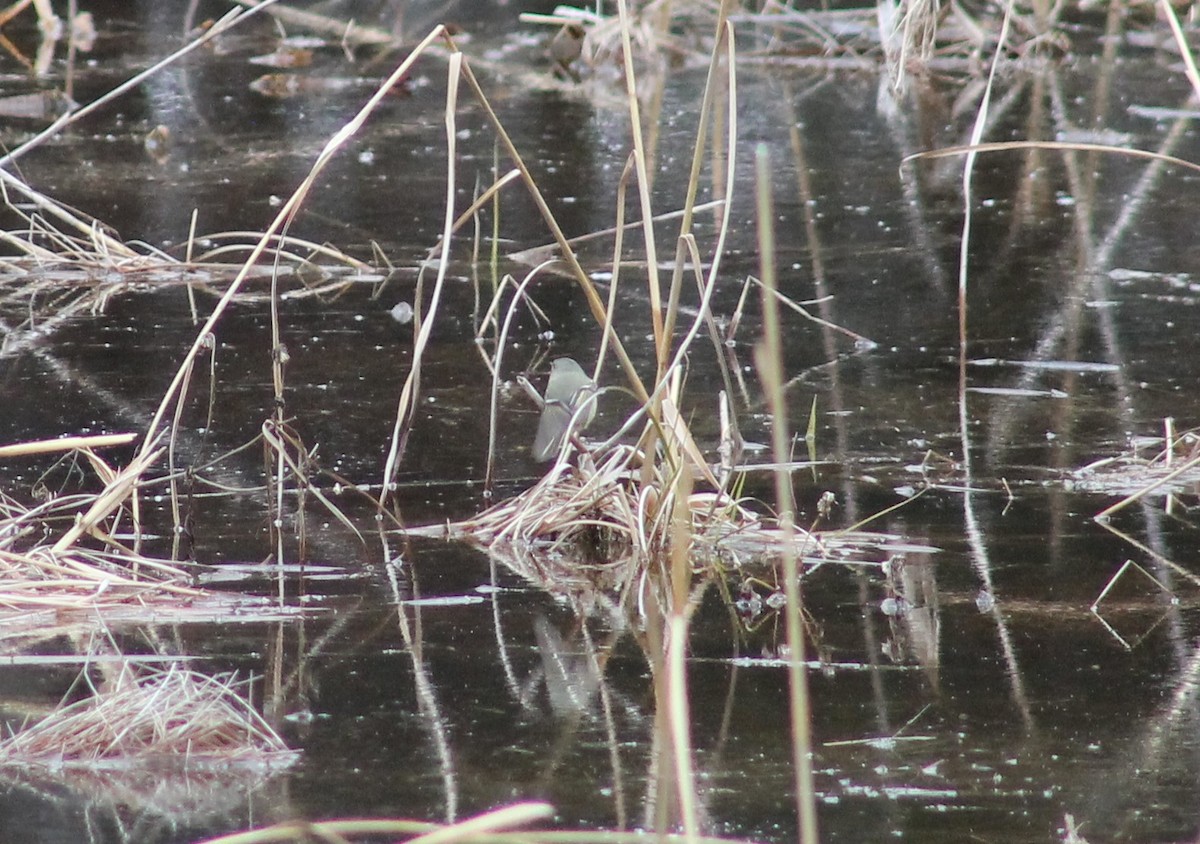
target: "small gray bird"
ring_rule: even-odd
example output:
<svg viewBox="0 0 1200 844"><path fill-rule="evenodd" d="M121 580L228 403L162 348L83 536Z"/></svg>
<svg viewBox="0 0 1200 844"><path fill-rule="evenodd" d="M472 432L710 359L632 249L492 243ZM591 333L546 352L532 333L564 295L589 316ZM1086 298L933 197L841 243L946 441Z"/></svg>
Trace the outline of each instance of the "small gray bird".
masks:
<svg viewBox="0 0 1200 844"><path fill-rule="evenodd" d="M568 75L576 83L581 82L581 77L574 69L572 65L581 55L586 32L581 24L575 23L567 23L559 30L551 40L549 48L549 53L554 65L554 72Z"/></svg>
<svg viewBox="0 0 1200 844"><path fill-rule="evenodd" d="M596 411L596 385L575 360L564 357L553 361L544 399L544 403L532 449L533 458L540 463L557 457L574 415L583 408L575 424L575 430L583 430L593 421Z"/></svg>

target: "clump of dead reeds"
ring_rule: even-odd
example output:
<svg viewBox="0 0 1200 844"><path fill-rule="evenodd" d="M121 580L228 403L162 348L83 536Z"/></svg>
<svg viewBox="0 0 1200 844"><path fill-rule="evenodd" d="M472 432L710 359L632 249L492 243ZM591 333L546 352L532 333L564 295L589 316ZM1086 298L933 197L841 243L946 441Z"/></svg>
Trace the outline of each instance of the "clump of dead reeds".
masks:
<svg viewBox="0 0 1200 844"><path fill-rule="evenodd" d="M645 455L633 445L614 445L596 453L574 453L556 464L535 485L467 520L407 529L411 535L446 537L469 542L503 559L518 561L512 566L552 588L557 576L564 583L603 580L616 588L642 572L648 562L666 555L671 548L670 511L660 505L659 496L671 494L671 486L658 465L649 479L642 471ZM749 501L739 501L719 491L697 491L686 496L690 562L696 571L735 569L778 556L788 549L803 563L813 567L824 563L879 564L896 554L929 548L913 545L892 534L862 530L810 531L795 525L787 532L776 518L764 514Z"/></svg>
<svg viewBox="0 0 1200 844"><path fill-rule="evenodd" d="M208 676L174 666L142 675L126 665L95 696L64 706L31 727L20 730L0 743L0 767L38 765L56 768L80 766L90 768L109 766L125 767L141 763L163 764L168 759L185 768L248 766L265 769L292 764L296 756L239 692L239 685L233 676Z"/></svg>
<svg viewBox="0 0 1200 844"><path fill-rule="evenodd" d="M560 33L575 32L580 42L569 73L606 84L621 80L623 45L631 45L641 74L651 73L667 64L703 60L713 51L713 41L702 34L724 14L749 37L748 61L822 69L884 70L896 91L903 91L913 77L957 78L964 83L979 79L986 67L985 56L996 49L1004 4L944 3L931 0L886 0L834 8L768 1L751 10L715 0L686 3L649 2L632 6L629 25L618 15L602 15L583 5L559 5L552 15L526 14L521 18L529 23L561 27ZM1066 54L1071 45L1062 18L1076 3L1008 4L1014 30L1005 49L1012 62L1027 61L1039 56ZM555 56L562 34L550 40L549 52Z"/></svg>
<svg viewBox="0 0 1200 844"><path fill-rule="evenodd" d="M101 492L51 496L37 504L25 504L7 496L0 500L0 608L12 610L94 608L132 602L153 603L157 597L175 602L197 597L200 593L190 587L191 576L176 565L147 557L114 538L129 521L137 523L137 493L142 474L161 453L158 449L118 470L98 455L101 449L130 442L132 435L106 435L18 444L0 448L0 459L40 453L77 451L91 467L102 484Z"/></svg>

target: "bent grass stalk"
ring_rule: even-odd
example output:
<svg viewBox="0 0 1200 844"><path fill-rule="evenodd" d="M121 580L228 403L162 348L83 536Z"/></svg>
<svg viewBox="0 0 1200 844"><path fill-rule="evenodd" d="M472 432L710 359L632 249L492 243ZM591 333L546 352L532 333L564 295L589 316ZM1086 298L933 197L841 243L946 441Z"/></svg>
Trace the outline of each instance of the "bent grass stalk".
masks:
<svg viewBox="0 0 1200 844"><path fill-rule="evenodd" d="M618 183L615 203L616 217L613 229L614 237L612 253L612 265L607 314L604 326L600 348L598 352L592 379L598 383L608 345L610 335L614 334L612 324L620 281L621 269L621 258L623 250L625 227L625 206L628 183L634 169L634 160L631 154L627 159Z"/></svg>
<svg viewBox="0 0 1200 844"><path fill-rule="evenodd" d="M494 463L498 416L499 381L508 334L520 303L525 300L527 286L538 277L542 270L555 262L551 260L543 263L532 269L519 284L507 309L496 343L495 358L491 361L492 383L489 416L489 438L484 487L486 491L490 491L494 480ZM504 288L502 284L497 293L492 306L496 306Z"/></svg>

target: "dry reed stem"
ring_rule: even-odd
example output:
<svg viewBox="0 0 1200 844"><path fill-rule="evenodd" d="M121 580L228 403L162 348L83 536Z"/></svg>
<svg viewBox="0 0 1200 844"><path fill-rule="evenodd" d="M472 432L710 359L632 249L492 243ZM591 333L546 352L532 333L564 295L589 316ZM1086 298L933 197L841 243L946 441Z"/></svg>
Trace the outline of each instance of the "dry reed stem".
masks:
<svg viewBox="0 0 1200 844"><path fill-rule="evenodd" d="M0 459L38 454L54 453L76 449L92 449L129 444L137 439L138 435L134 433L85 436L74 436L0 446Z"/></svg>
<svg viewBox="0 0 1200 844"><path fill-rule="evenodd" d="M594 383L599 383L605 360L607 356L610 336L615 336L613 322L616 310L617 297L621 284L621 261L626 227L625 220L628 183L633 172L634 162L631 154L626 159L618 184L615 200L615 223L612 230L614 234L612 249L611 275L609 285L609 296L605 306L606 316L603 327L600 347L597 353L592 379Z"/></svg>
<svg viewBox="0 0 1200 844"><path fill-rule="evenodd" d="M352 819L315 822L292 821L270 827L227 835L207 840L201 844L267 844L318 840L344 843L357 836L408 835L407 844L453 844L460 841L492 842L496 843L533 840L556 841L554 832L521 832L517 834L506 831L553 817L554 808L547 803L525 802L502 807L449 825L403 819ZM639 839L626 834L625 839L631 842ZM608 833L596 833L604 840Z"/></svg>
<svg viewBox="0 0 1200 844"><path fill-rule="evenodd" d="M736 183L737 113L736 46L734 29L727 21L731 0L721 0L716 27L716 45L711 54L706 82L697 120L696 140L693 145L693 158L687 184L668 299L665 332L667 337L673 336L684 270L684 239L692 235L697 196L704 157L708 127L716 97L721 58L724 54L728 74L727 87L727 126L724 197L733 198ZM710 281L717 277L729 228L729 215L723 208L717 241L714 248L709 273ZM720 49L724 40L724 52Z"/></svg>
<svg viewBox="0 0 1200 844"><path fill-rule="evenodd" d="M690 497L693 488L691 473L679 470L672 479L671 492L662 511L669 510L670 522L666 529L670 538L669 555L669 602L665 608L665 650L661 666L666 700L659 702L665 709L671 751L672 779L675 785L681 823L686 839L693 840L699 833L698 800L695 770L693 763L686 663L689 637L689 617L694 608L688 598L692 590L693 568L691 559L692 535L692 513ZM682 382L677 369L672 391L663 401L664 411L681 392Z"/></svg>
<svg viewBox="0 0 1200 844"><path fill-rule="evenodd" d="M662 303L661 284L658 274L657 248L652 221L654 217L650 195L651 184L648 172L645 144L642 135L642 121L637 93L637 76L634 68L631 32L632 24L626 0L617 0L627 101L632 136L634 167L637 177L638 195L643 223L643 247L645 251L648 276L647 280L655 348L657 356L656 381L663 379L670 341L666 335ZM651 415L655 419L657 415L652 408Z"/></svg>
<svg viewBox="0 0 1200 844"><path fill-rule="evenodd" d="M795 504L790 473L779 467L774 473L777 508L780 514L780 527L785 541L782 555L784 588L787 599L786 626L788 649L789 707L799 840L803 844L818 844L818 831L811 755L812 745L812 717L805 658L805 638L800 616L803 609L797 553L791 540L795 531ZM763 337L756 346L754 357L772 420L772 450L775 462L781 466L788 460L790 433L784 392L783 347L778 300L772 294L776 289L774 217L769 156L765 143L756 148L757 213L762 282Z"/></svg>

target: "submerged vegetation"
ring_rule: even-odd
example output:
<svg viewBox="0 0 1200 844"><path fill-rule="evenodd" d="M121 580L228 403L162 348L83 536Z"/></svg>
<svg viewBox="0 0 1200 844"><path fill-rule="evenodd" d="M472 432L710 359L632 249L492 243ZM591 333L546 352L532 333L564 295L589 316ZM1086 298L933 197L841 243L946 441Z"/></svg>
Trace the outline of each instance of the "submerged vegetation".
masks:
<svg viewBox="0 0 1200 844"><path fill-rule="evenodd" d="M880 71L879 107L891 115L935 84L954 89L953 111L976 115L970 137L934 154L952 157L964 196L958 293L959 459L941 461L931 453L906 501L932 488L962 490L969 514L977 481L967 418L972 175L981 154L1056 149L1067 155L1127 152L1097 133L1040 144L984 145L985 126L1009 104L992 102L998 76L1079 50L1071 21L1094 18L1112 26L1113 7L1139 32L1170 32L1199 95L1198 77L1173 5L1111 4L1107 18L1083 3L943 4L916 0L834 10L619 2L604 14L563 7L528 24L547 25L549 63L534 67L473 56L471 45L440 24L413 45L357 111L330 135L305 176L262 232L196 233L175 251L124 241L104 221L75 210L18 175L23 157L176 61L230 35L251 18L278 14L279 26L336 35L348 54L393 41L372 27L300 14L281 2L252 5L195 28L198 33L172 57L65 115L0 159L5 202L16 222L1 234L3 354L10 357L46 342L77 316L104 313L118 299L150 290L185 290L197 326L142 429L115 435L24 442L0 449L0 460L54 452L40 499L0 489L0 632L26 642L33 623L77 624L81 613L137 625L177 612L179 619L272 619L318 612L290 599L301 588L310 520L324 519L368 549L391 587L397 627L424 675L403 562L415 541L436 536L483 548L494 560L577 612L588 650L583 671L595 685L613 645L595 648L589 615L633 636L652 677L656 747L649 814L657 830L705 841L687 678L692 618L709 593L728 607L735 639L761 624L768 604L781 627L775 652L762 658L787 669L793 796L800 840L818 841L808 674L811 654L827 665L801 590L806 575L829 565L868 568L886 581L892 615L929 585L905 561L935 553L940 542L882 530L871 523L894 510L855 515L845 527L831 516L836 497L805 519L794 500L794 478L815 466L816 406L803 441L788 420L788 319L818 326L834 360L876 349L873 341L821 314L820 303L796 303L779 291L770 157L767 147L745 150L738 72L752 63ZM189 771L250 763L261 773L285 767L294 757L231 679L168 667L148 675L124 665L80 699L0 742L0 771L35 766L91 769L179 759ZM418 68L444 77L446 197L440 236L418 267L290 234L337 159ZM368 285L376 299L402 274L412 279L411 351L393 416L379 431L381 460L369 477L343 477L295 414L282 302L327 301ZM252 445L264 455L265 476L256 491L270 545L271 596L218 593L198 585L207 572L191 553L197 487L225 494L213 477L238 452L199 465L189 457L188 429L209 430L213 415L219 333L232 308L257 304L267 310L269 383ZM427 415L423 384L456 265L492 282L474 314L479 383L491 382L483 513L439 524L414 525L406 518L403 475L412 461L414 429ZM580 430L555 438L556 458L545 474L516 494L495 470L505 461L503 400L525 360L514 326L545 319L532 290L553 272L573 285L575 308L590 315L595 357L582 363L601 385L593 401L625 400L629 410L606 441L584 442ZM627 113L628 143L610 230L568 239L537 176L496 111L488 78L534 80L548 89L566 88ZM702 99L695 104L684 196L670 214L654 206L656 78L677 62L708 68ZM1165 437L1166 449L1154 461L1128 460L1073 471L1065 482L1129 494L1126 503L1191 483L1198 459L1194 434ZM486 834L546 817L546 807L523 803L458 829L403 822L264 830L229 842L370 834ZM460 120L468 106L486 124L497 149L492 182L461 198ZM735 205L753 204L759 262L754 278L730 277L724 267ZM528 202L539 214L553 246L500 255L505 208ZM254 81L264 96L287 96L308 48L281 38L278 51L255 59L273 72ZM755 393L770 435L769 462L749 460L737 394ZM720 372L717 396L689 393L688 369L702 359ZM769 505L745 491L752 470L775 477ZM736 311L719 314L712 304L718 287L738 290ZM581 243L611 243L604 263L583 257ZM721 419L716 436L699 435L694 412ZM1150 155L1152 168L1175 166L1169 147ZM915 156L905 165L946 168L946 159ZM991 582L976 599L981 613L994 610ZM642 308L632 319L621 298L634 289ZM626 348L631 336L649 335L643 355ZM553 637L539 628L540 650L555 651ZM813 274L820 279L819 244L812 244ZM800 181L809 178L797 137ZM75 50L82 20L66 36ZM752 347L752 367L735 348Z"/></svg>

